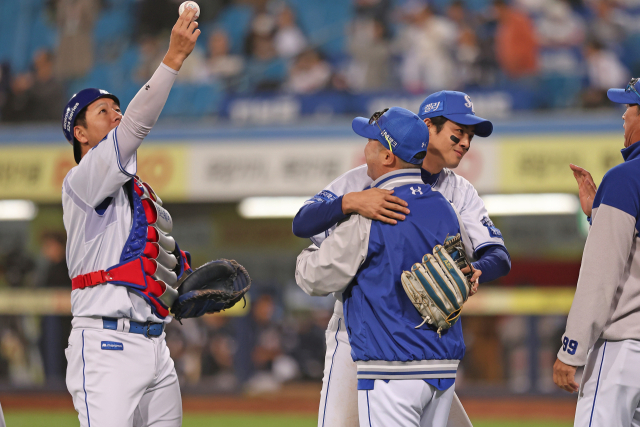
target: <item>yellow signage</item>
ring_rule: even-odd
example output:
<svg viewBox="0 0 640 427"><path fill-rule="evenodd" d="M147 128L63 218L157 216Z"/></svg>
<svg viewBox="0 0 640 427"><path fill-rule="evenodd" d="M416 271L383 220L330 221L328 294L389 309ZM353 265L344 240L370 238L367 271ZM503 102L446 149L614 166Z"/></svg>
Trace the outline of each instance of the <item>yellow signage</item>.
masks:
<svg viewBox="0 0 640 427"><path fill-rule="evenodd" d="M68 172L75 164L70 146L63 144L59 147L14 145L0 147L0 199L29 199L40 202L55 202L61 200L62 181ZM149 148L141 147L138 153L138 176L150 184L162 199L168 201L183 201L187 200L185 172L186 146L176 145L155 145Z"/></svg>
<svg viewBox="0 0 640 427"><path fill-rule="evenodd" d="M597 185L607 170L623 161L620 151L623 147L622 131L620 134L613 133L581 135L577 136L543 135L507 138L500 140L499 147L500 167L496 170L499 175L498 184L498 191L508 193L577 192L577 185L569 166L570 162L590 171Z"/></svg>

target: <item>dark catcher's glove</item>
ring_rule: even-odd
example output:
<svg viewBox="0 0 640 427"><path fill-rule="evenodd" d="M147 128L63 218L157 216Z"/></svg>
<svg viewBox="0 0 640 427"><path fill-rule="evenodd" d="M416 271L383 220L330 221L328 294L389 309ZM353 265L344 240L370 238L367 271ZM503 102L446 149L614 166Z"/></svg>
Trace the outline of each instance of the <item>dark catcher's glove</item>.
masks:
<svg viewBox="0 0 640 427"><path fill-rule="evenodd" d="M251 280L245 268L233 260L220 259L206 263L191 273L178 288L178 297L171 308L172 313L176 319L199 317L205 314L218 312L232 307L239 301L244 298L245 293L250 289Z"/></svg>
<svg viewBox="0 0 640 427"><path fill-rule="evenodd" d="M438 334L452 326L457 320L461 313L462 307L469 297L470 287L469 279L472 275L471 271L466 276L461 270L471 265L465 253L460 234L453 237L448 237L442 245L436 245L433 249L433 255L427 254L423 257L422 262L413 265L410 272L405 270L400 277L405 291L424 321L416 328L428 323L437 329Z"/></svg>

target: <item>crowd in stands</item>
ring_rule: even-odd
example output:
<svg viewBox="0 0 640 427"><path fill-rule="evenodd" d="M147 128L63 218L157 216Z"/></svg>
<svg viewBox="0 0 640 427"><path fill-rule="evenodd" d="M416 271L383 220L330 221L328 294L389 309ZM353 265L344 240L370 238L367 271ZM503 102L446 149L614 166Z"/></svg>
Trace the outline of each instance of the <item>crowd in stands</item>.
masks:
<svg viewBox="0 0 640 427"><path fill-rule="evenodd" d="M201 115L216 113L224 97L277 93L300 95L323 93L396 93L421 94L446 88L469 91L502 90L532 98L531 108L594 107L606 105L605 89L626 84L632 74L640 74L640 6L631 0L330 0L316 2L309 0L201 0L201 40L179 74L178 85L203 89L212 101L202 107ZM169 31L175 22L179 0L26 0L16 16L8 13L0 21L8 26L0 32L0 119L4 121L58 120L60 107L71 93L85 86L100 86L130 100L142 82L149 78L167 50ZM17 26L24 21L39 29L30 35ZM8 11L8 0L0 0L0 8Z"/></svg>

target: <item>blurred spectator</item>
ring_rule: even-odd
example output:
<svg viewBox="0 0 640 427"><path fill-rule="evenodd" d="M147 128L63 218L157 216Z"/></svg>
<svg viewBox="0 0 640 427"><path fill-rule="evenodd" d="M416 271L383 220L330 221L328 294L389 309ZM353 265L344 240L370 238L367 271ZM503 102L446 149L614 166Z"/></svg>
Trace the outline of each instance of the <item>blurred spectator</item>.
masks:
<svg viewBox="0 0 640 427"><path fill-rule="evenodd" d="M94 24L98 17L100 6L100 0L57 0L54 11L59 32L59 40L56 55L56 76L61 79L65 79L81 77L90 71L94 64L93 33Z"/></svg>
<svg viewBox="0 0 640 427"><path fill-rule="evenodd" d="M28 287L32 286L35 279L34 274L35 263L32 257L24 250L23 243L15 240L13 243L7 242L11 249L4 255L4 258L0 259L0 275L4 276L4 280L7 285L14 288L23 287Z"/></svg>
<svg viewBox="0 0 640 427"><path fill-rule="evenodd" d="M140 42L147 37L156 37L164 35L170 31L178 18L178 9L183 0L136 0L136 16L135 20L136 26L136 37Z"/></svg>
<svg viewBox="0 0 640 427"><path fill-rule="evenodd" d="M401 75L402 84L406 90L413 92L436 91L442 89L456 89L455 66L453 60L452 53L457 37L457 31L455 26L449 18L435 15L429 7L418 3L410 3L404 10L410 24L402 31L400 45L403 56Z"/></svg>
<svg viewBox="0 0 640 427"><path fill-rule="evenodd" d="M252 358L256 371L254 375L248 382L247 387L250 392L257 393L276 390L282 383L290 380L298 375L299 368L294 358L284 353L282 324L275 319L276 306L273 295L261 294L254 302L252 308L253 329L255 334L255 338Z"/></svg>
<svg viewBox="0 0 640 427"><path fill-rule="evenodd" d="M392 4L391 0L354 0L356 19L373 20L382 23L385 32L385 36L388 29L390 16L392 15L391 10Z"/></svg>
<svg viewBox="0 0 640 427"><path fill-rule="evenodd" d="M71 316L64 316L48 315L41 318L41 333L39 345L42 356L45 376L47 383L51 385L64 384L66 365L64 350L67 344L67 340L71 330ZM48 232L43 234L41 242L41 251L44 263L40 271L36 286L44 288L59 288L71 292L71 283L66 262L66 238L64 232Z"/></svg>
<svg viewBox="0 0 640 427"><path fill-rule="evenodd" d="M283 61L278 58L274 42L275 24L274 18L264 12L256 16L252 23L251 30L245 42L245 51L250 57L244 74L242 77L239 88L241 92L256 91L272 91L276 90L280 87L286 76L286 67Z"/></svg>
<svg viewBox="0 0 640 427"><path fill-rule="evenodd" d="M289 80L286 83L286 88L290 91L296 93L305 94L317 92L326 88L330 81L332 72L329 64L321 58L317 51L309 49L298 56L290 70Z"/></svg>
<svg viewBox="0 0 640 427"><path fill-rule="evenodd" d="M477 36L476 35L476 30L473 26L475 23L466 10L464 4L461 0L455 0L447 10L447 15L457 27L458 38L454 53L454 57L457 63L457 77L463 85L474 85L481 82L481 71L480 67L481 51Z"/></svg>
<svg viewBox="0 0 640 427"><path fill-rule="evenodd" d="M302 322L298 322L299 326L298 331L297 344L292 351L293 355L297 362L304 377L317 380L322 378L323 374L325 349L326 341L325 334L326 326L330 319L330 313L325 310L317 310L310 313L312 318Z"/></svg>
<svg viewBox="0 0 640 427"><path fill-rule="evenodd" d="M162 61L166 52L166 38L159 36L155 36L147 35L142 38L139 45L139 52L140 52L138 64L134 71L133 80L139 83L145 82L150 79Z"/></svg>
<svg viewBox="0 0 640 427"><path fill-rule="evenodd" d="M596 107L610 104L605 93L609 88L625 86L630 77L630 73L613 52L603 47L599 42L594 40L589 42L585 49L585 54L587 65L587 73L589 85L583 94L583 105L586 107Z"/></svg>
<svg viewBox="0 0 640 427"><path fill-rule="evenodd" d="M591 3L590 7L594 16L588 28L589 36L594 39L602 45L608 48L613 48L617 47L619 43L623 41L625 37L625 30L618 17L619 12L612 0L600 0Z"/></svg>
<svg viewBox="0 0 640 427"><path fill-rule="evenodd" d="M385 38L385 29L382 21L359 19L353 22L350 29L348 49L352 59L347 70L347 83L349 88L357 92L382 90L388 88L391 83L391 69L390 65L391 45Z"/></svg>
<svg viewBox="0 0 640 427"><path fill-rule="evenodd" d="M545 4L543 11L543 15L538 22L537 28L538 34L538 40L541 46L554 48L565 47L573 47L581 45L584 41L585 37L585 26L584 22L580 16L574 12L566 2L558 0L548 0Z"/></svg>
<svg viewBox="0 0 640 427"><path fill-rule="evenodd" d="M238 386L238 382L234 372L234 356L237 347L230 324L228 317L218 314L203 316L202 323L205 327L207 338L207 344L204 349L202 357L202 373L203 377L212 377L207 382L215 389L221 391L232 391Z"/></svg>
<svg viewBox="0 0 640 427"><path fill-rule="evenodd" d="M227 89L236 87L239 76L243 69L244 63L242 56L231 54L230 51L228 36L224 30L219 29L212 33L208 40L208 57L204 65L204 70L208 80L218 80L222 82Z"/></svg>
<svg viewBox="0 0 640 427"><path fill-rule="evenodd" d="M538 71L538 42L533 23L527 15L507 5L504 0L495 0L494 6L498 22L495 42L496 56L501 69L508 77L515 79L531 75Z"/></svg>
<svg viewBox="0 0 640 427"><path fill-rule="evenodd" d="M294 11L285 4L279 12L277 22L278 28L276 32L274 41L277 53L281 57L287 59L293 58L302 52L307 46L307 41L301 29L297 26Z"/></svg>
<svg viewBox="0 0 640 427"><path fill-rule="evenodd" d="M11 85L11 90L7 97L6 105L3 111L3 120L16 122L25 121L57 121L60 117L60 112L64 106L65 96L63 85L54 76L53 70L54 64L54 58L52 52L41 50L35 53L33 60L33 71L16 76Z"/></svg>
<svg viewBox="0 0 640 427"><path fill-rule="evenodd" d="M557 0L550 0L545 3L543 15L538 22L538 29L539 41L542 47L540 62L540 72L545 73L555 73L563 75L580 75L581 62L580 53L577 48L583 44L585 37L585 24L581 17L573 11L567 3Z"/></svg>

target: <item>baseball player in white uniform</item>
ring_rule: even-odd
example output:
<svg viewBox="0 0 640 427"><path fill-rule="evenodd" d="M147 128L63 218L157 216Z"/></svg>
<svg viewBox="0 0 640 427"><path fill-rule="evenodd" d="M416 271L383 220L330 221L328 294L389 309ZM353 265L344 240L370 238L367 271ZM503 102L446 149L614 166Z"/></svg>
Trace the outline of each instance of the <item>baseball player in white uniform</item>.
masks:
<svg viewBox="0 0 640 427"><path fill-rule="evenodd" d="M82 427L180 426L182 422L181 396L176 372L165 341L164 325L170 321L168 309L178 293L173 287L185 270L189 269L188 254L179 250L175 241L169 235L172 225L171 217L151 188L136 177L137 162L136 151L159 117L181 66L194 47L200 33L197 22L192 21L196 11L188 8L179 18L172 30L168 52L155 73L132 100L125 115L121 113L118 98L104 90L86 89L74 95L65 109L63 117L63 132L73 147L77 165L64 178L62 193L64 223L67 233L67 262L73 285L72 298L73 327L66 352L68 364L66 382Z"/></svg>
<svg viewBox="0 0 640 427"><path fill-rule="evenodd" d="M418 115L429 128L429 141L427 155L422 166L422 180L440 193L457 208L470 238L477 261L472 264L476 270L472 279L478 283L490 281L507 274L510 269L510 259L500 232L491 222L483 202L472 185L465 179L455 174L451 169L457 167L469 148L474 135L485 137L490 135L493 128L491 122L476 116L469 96L461 92L441 91L427 97L420 107ZM295 236L310 238L318 247L334 229L337 223L351 213L357 213L365 217L393 224L404 219L410 208L405 201L393 196L393 191L370 187L372 180L367 174L367 165L362 165L342 175L306 203L294 218L293 229ZM336 294L334 313L327 327L325 365L318 420L318 427L358 427L358 411L356 365L351 356L351 349L344 323L342 303L342 295ZM469 427L471 423L458 398L454 395L447 427Z"/></svg>
<svg viewBox="0 0 640 427"><path fill-rule="evenodd" d="M591 225L585 245L575 296L568 316L566 329L554 367L553 379L557 385L569 392L579 391L574 427L621 427L640 426L640 257L638 253L640 222L640 87L639 78L633 78L625 89L609 89L608 96L612 102L628 105L624 115L624 147L621 151L624 161L607 172L597 190L590 174L582 168L570 165L579 186L579 194L582 207ZM575 381L575 373L578 366L585 366L580 387Z"/></svg>

